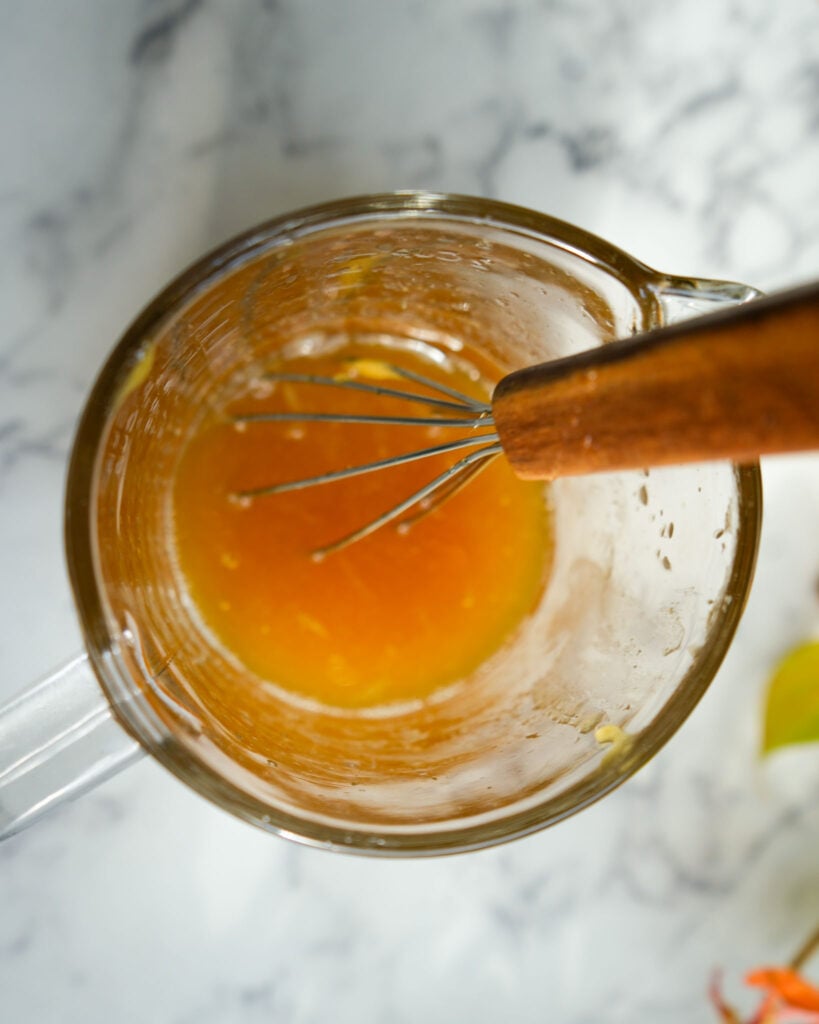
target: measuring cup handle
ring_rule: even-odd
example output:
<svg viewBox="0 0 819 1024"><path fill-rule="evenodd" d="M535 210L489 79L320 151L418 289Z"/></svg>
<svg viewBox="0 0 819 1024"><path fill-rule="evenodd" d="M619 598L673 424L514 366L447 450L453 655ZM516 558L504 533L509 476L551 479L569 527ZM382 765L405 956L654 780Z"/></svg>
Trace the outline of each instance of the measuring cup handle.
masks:
<svg viewBox="0 0 819 1024"><path fill-rule="evenodd" d="M27 827L52 808L89 790L141 756L142 749L117 723L91 669L87 656L83 654L66 664L31 688L21 693L0 709L0 840L7 838Z"/></svg>

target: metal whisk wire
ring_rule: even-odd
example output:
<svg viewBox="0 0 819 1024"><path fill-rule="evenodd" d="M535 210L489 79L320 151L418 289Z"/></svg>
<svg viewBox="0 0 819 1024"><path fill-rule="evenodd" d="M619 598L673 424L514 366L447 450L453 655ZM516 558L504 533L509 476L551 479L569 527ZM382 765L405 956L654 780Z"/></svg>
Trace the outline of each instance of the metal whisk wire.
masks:
<svg viewBox="0 0 819 1024"><path fill-rule="evenodd" d="M297 383L364 392L386 398L418 403L450 415L404 416L309 412L268 412L237 414L231 417L236 424L317 422L353 424L429 426L466 429L480 432L429 447L366 463L342 468L313 476L240 491L232 497L243 501L280 494L386 469L472 447L478 449L463 456L437 476L396 505L353 532L312 552L313 557L318 559L348 546L401 517L415 506L422 507L417 514L403 521L407 525L431 511L456 493L496 456L503 452L497 433L484 428L493 427L492 409L490 405L413 371L392 365L387 368L390 374L424 386L435 393L431 395L356 380L293 372L272 372L264 375L265 380L275 383Z"/></svg>

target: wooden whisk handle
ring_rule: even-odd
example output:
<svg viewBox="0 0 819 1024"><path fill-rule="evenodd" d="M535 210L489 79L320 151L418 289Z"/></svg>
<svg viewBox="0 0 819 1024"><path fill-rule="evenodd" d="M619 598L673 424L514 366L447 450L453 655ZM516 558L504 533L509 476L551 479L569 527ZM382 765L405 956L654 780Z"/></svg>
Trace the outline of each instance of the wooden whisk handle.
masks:
<svg viewBox="0 0 819 1024"><path fill-rule="evenodd" d="M762 454L819 448L819 284L812 284L513 373L498 383L493 398L493 415L505 454L519 477L543 479L599 471L627 469L714 459L751 460Z"/></svg>

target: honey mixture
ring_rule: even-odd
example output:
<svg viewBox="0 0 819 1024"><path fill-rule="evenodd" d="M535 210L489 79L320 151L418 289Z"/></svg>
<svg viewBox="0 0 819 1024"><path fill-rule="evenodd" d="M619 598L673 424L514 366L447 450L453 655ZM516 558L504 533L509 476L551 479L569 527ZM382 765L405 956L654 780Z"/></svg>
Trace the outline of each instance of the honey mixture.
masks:
<svg viewBox="0 0 819 1024"><path fill-rule="evenodd" d="M519 481L502 458L495 459L460 492L413 522L385 527L346 548L317 559L314 552L367 522L423 485L459 457L441 457L289 493L237 501L236 493L436 444L452 438L452 428L321 423L235 423L237 414L304 410L416 416L430 412L423 405L305 384L252 382L233 396L225 409L207 413L181 458L173 496L178 566L203 625L232 656L262 680L297 698L336 708L364 709L415 701L466 678L511 637L541 596L551 559L550 523L544 485ZM401 365L482 399L499 372L473 350L453 355L419 345L382 348L351 339L327 353L278 359L274 369L389 383L390 365ZM401 380L402 390L425 390Z"/></svg>

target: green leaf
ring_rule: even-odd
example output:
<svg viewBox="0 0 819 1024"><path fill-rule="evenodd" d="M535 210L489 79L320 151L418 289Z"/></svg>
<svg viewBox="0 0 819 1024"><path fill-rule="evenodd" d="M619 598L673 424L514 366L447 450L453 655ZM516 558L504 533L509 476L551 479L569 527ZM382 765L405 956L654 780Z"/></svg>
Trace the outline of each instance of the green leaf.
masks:
<svg viewBox="0 0 819 1024"><path fill-rule="evenodd" d="M763 749L764 754L786 745L819 741L819 641L805 644L791 651L778 666L770 682L765 715Z"/></svg>

